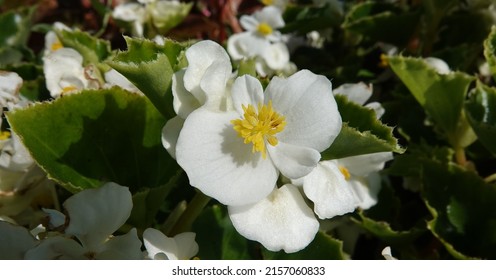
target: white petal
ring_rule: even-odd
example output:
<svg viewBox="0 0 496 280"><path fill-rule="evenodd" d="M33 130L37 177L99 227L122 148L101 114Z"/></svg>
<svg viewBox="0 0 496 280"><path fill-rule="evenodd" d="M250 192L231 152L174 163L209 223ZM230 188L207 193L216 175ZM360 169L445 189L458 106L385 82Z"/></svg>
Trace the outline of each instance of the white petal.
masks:
<svg viewBox="0 0 496 280"><path fill-rule="evenodd" d="M319 228L319 224L312 211L305 203L301 195L295 186L287 184L279 189L275 189L269 196L256 204L243 206L229 206L228 210L230 218L234 226L239 233L248 239L258 241L266 248L272 251L278 251L282 249L287 253L291 253L296 252L306 247L314 238Z"/></svg>
<svg viewBox="0 0 496 280"><path fill-rule="evenodd" d="M61 48L51 53L44 58L44 71L47 89L49 90L52 97L58 97L63 91L63 87L76 87L78 90L85 87L87 81L84 75L84 69L82 65L83 57L76 50L69 48Z"/></svg>
<svg viewBox="0 0 496 280"><path fill-rule="evenodd" d="M66 221L66 218L64 214L56 210L52 209L48 209L42 208L42 211L46 213L49 219L49 228L54 229L64 225Z"/></svg>
<svg viewBox="0 0 496 280"><path fill-rule="evenodd" d="M232 70L230 59L223 47L213 41L205 40L197 43L188 48L185 54L189 64L184 75L184 85L185 89L192 93L201 104L204 104L207 99L203 90L212 91L212 93L217 93L218 89L225 87ZM213 85L206 81L201 84L207 73L209 78L211 78L215 75L219 76L215 81L218 85Z"/></svg>
<svg viewBox="0 0 496 280"><path fill-rule="evenodd" d="M396 260L398 259L392 256L391 248L388 246L384 248L381 253L383 257L387 260Z"/></svg>
<svg viewBox="0 0 496 280"><path fill-rule="evenodd" d="M241 115L245 114L242 106L253 105L256 109L259 104L263 104L264 99L263 90L262 86L258 79L248 75L244 75L237 78L234 83L232 87L232 97L233 103L235 110Z"/></svg>
<svg viewBox="0 0 496 280"><path fill-rule="evenodd" d="M198 253L199 249L199 247L195 240L196 234L197 233L191 232L184 232L174 236L174 239L177 245L178 251L178 259L183 260L191 259L193 257Z"/></svg>
<svg viewBox="0 0 496 280"><path fill-rule="evenodd" d="M427 57L423 59L426 63L434 69L435 69L437 73L442 74L449 74L451 71L448 64L443 60L435 57Z"/></svg>
<svg viewBox="0 0 496 280"><path fill-rule="evenodd" d="M137 232L135 228L132 228L127 234L113 237L105 243L103 250L96 255L96 259L117 260L135 260L142 259L142 255L141 246L142 244L137 235Z"/></svg>
<svg viewBox="0 0 496 280"><path fill-rule="evenodd" d="M285 129L277 135L278 140L291 144L313 148L320 152L328 148L340 132L342 124L341 117L338 111L336 103L332 94L332 86L330 81L325 77L320 75L316 75L307 70L302 70L286 79L277 78L273 78L265 90L266 94L265 103L272 99L274 109L285 117L287 123Z"/></svg>
<svg viewBox="0 0 496 280"><path fill-rule="evenodd" d="M224 204L229 205L242 205L258 201L270 193L278 177L278 172L270 159L263 159L260 153L252 153L252 144L243 144L243 139L239 137L230 121L241 117L235 111L219 113L200 108L189 115L180 133L176 148L176 157L179 164L187 173L191 185Z"/></svg>
<svg viewBox="0 0 496 280"><path fill-rule="evenodd" d="M370 109L374 110L375 114L376 114L376 118L379 119L384 115L385 111L384 107L378 102L372 102L367 104L366 103L365 107Z"/></svg>
<svg viewBox="0 0 496 280"><path fill-rule="evenodd" d="M30 249L34 247L38 243L35 239L29 232L26 228L9 223L4 221L0 221L0 260L17 260L24 259L24 254Z"/></svg>
<svg viewBox="0 0 496 280"><path fill-rule="evenodd" d="M109 87L114 86L118 86L128 91L142 94L142 92L124 76L120 73L114 69L110 69L112 70L105 72L104 77L106 82L106 86Z"/></svg>
<svg viewBox="0 0 496 280"><path fill-rule="evenodd" d="M227 43L227 49L233 60L240 60L244 58L252 58L257 56L261 56L265 51L266 48L270 46L269 42L263 38L259 36L257 36L250 32L244 32L230 36Z"/></svg>
<svg viewBox="0 0 496 280"><path fill-rule="evenodd" d="M393 156L392 152L379 152L381 153L376 153L354 156L350 157L342 158L338 160L338 164L343 166L347 168L349 172L353 175L363 177L368 176L370 173L379 171L383 169L386 162L392 160Z"/></svg>
<svg viewBox="0 0 496 280"><path fill-rule="evenodd" d="M0 107L7 107L7 103L16 103L19 99L19 91L23 83L22 78L18 74L14 72L10 72L0 71Z"/></svg>
<svg viewBox="0 0 496 280"><path fill-rule="evenodd" d="M153 260L157 254L165 254L169 260L178 260L178 248L177 244L174 239L166 236L160 231L153 228L147 228L143 234L143 238L145 247L148 253L149 258Z"/></svg>
<svg viewBox="0 0 496 280"><path fill-rule="evenodd" d="M115 183L109 182L99 188L85 190L70 197L64 204L69 216L70 222L66 230L66 234L75 235L87 250L94 251L98 251L98 249L108 237L123 225L129 217L132 209L132 198L129 189Z"/></svg>
<svg viewBox="0 0 496 280"><path fill-rule="evenodd" d="M163 146L174 159L176 158L176 146L179 135L184 123L184 119L178 116L169 119L162 129L162 138L161 138Z"/></svg>
<svg viewBox="0 0 496 280"><path fill-rule="evenodd" d="M332 217L349 213L354 211L358 202L354 194L353 190L349 188L344 176L340 171L337 165L332 161L323 161L308 175L303 178L303 186L305 194L308 198L314 202L314 212L322 219L328 219Z"/></svg>
<svg viewBox="0 0 496 280"><path fill-rule="evenodd" d="M288 144L280 141L276 146L267 145L267 149L271 159L283 175L291 179L296 179L304 176L310 173L317 165L321 156L319 152L311 148Z"/></svg>
<svg viewBox="0 0 496 280"><path fill-rule="evenodd" d="M372 84L367 84L360 82L361 83L349 84L344 84L333 90L334 95L340 95L347 96L348 100L356 103L362 106L372 95L372 90L373 92Z"/></svg>
<svg viewBox="0 0 496 280"><path fill-rule="evenodd" d="M275 43L270 45L268 48L267 47L262 55L262 56L267 64L270 68L276 70L280 70L284 68L289 62L289 52L287 46L283 43Z"/></svg>
<svg viewBox="0 0 496 280"><path fill-rule="evenodd" d="M186 71L185 69L173 73L172 82L173 106L178 116L184 119L186 119L189 114L194 110L200 107L205 101L205 99L199 100L191 93L184 87L184 75Z"/></svg>
<svg viewBox="0 0 496 280"><path fill-rule="evenodd" d="M368 209L377 204L378 200L378 194L381 188L381 181L380 176L376 173L371 173L367 178L361 177L356 177L352 176L352 178L348 181L348 185L352 188L359 201L358 202L357 206L365 210Z"/></svg>
<svg viewBox="0 0 496 280"><path fill-rule="evenodd" d="M60 236L54 236L43 240L39 245L27 251L25 255L25 259L30 260L57 260L55 259L70 260L85 259L86 257L84 255L85 252L81 245L74 240L66 237Z"/></svg>
<svg viewBox="0 0 496 280"><path fill-rule="evenodd" d="M242 15L239 20L240 24L244 29L248 31L252 31L256 30L259 23L259 22L254 16L250 15Z"/></svg>
<svg viewBox="0 0 496 280"><path fill-rule="evenodd" d="M284 27L285 23L282 17L282 13L281 10L274 6L267 6L263 8L263 9L256 12L252 15L257 19L258 22L263 23L261 22L266 23L272 27L274 29Z"/></svg>

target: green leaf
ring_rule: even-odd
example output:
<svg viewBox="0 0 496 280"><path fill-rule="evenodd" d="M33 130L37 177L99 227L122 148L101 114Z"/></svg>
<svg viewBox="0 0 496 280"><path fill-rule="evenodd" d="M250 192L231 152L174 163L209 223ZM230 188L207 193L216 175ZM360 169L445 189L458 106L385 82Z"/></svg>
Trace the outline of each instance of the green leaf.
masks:
<svg viewBox="0 0 496 280"><path fill-rule="evenodd" d="M158 110L168 119L176 115L172 106L172 96L171 92L172 78L173 73L177 70L175 67L179 62L180 53L184 50L185 46L170 40L166 40L165 44L162 46L148 40L142 39L125 38L128 46L128 51L118 53L108 64L127 78L148 97Z"/></svg>
<svg viewBox="0 0 496 280"><path fill-rule="evenodd" d="M32 18L33 14L36 9L36 6L31 6L33 7L20 9L19 11L11 11L4 13L0 15L0 24L1 28L0 35L0 47L10 46L13 47L17 47L26 46L30 33L30 28L32 24Z"/></svg>
<svg viewBox="0 0 496 280"><path fill-rule="evenodd" d="M227 214L225 207L218 205L213 205L212 207L206 208L193 224L193 231L196 232L196 240L200 248L198 256L201 259L212 259L223 260L230 259L234 260L247 259L251 259L249 244L250 242L239 234L233 226Z"/></svg>
<svg viewBox="0 0 496 280"><path fill-rule="evenodd" d="M361 212L359 212L360 220L351 218L355 222L370 233L389 244L394 245L398 245L407 244L412 242L425 232L425 229L416 228L406 231L399 231L393 230L387 222L374 220L367 217Z"/></svg>
<svg viewBox="0 0 496 280"><path fill-rule="evenodd" d="M492 74L494 79L496 80L496 26L493 26L490 33L488 37L484 42L484 55L490 68L490 70Z"/></svg>
<svg viewBox="0 0 496 280"><path fill-rule="evenodd" d="M357 104L349 101L344 96L335 96L343 122L343 126L339 135L328 149L321 154L324 160L341 158L358 155L371 153L391 151L399 153L403 153L404 149L399 146L396 139L392 133L392 128L381 123L376 117L374 111Z"/></svg>
<svg viewBox="0 0 496 280"><path fill-rule="evenodd" d="M106 59L110 55L111 51L109 42L104 40L98 39L85 32L77 30L53 30L56 32L57 36L62 43L64 47L72 48L79 52L83 57L83 64L85 65L92 64L96 65Z"/></svg>
<svg viewBox="0 0 496 280"><path fill-rule="evenodd" d="M495 143L496 135L496 89L484 85L478 81L475 91L471 96L471 98L466 102L465 106L467 118L469 122L482 144L494 155L496 155L496 141Z"/></svg>
<svg viewBox="0 0 496 280"><path fill-rule="evenodd" d="M496 185L488 184L481 178L471 171L467 171L453 164L446 165L433 161L424 161L423 166L423 197L433 217L428 226L429 230L443 243L448 251L456 258L474 257L492 259L496 258L496 203Z"/></svg>
<svg viewBox="0 0 496 280"><path fill-rule="evenodd" d="M282 251L276 252L272 252L264 248L262 250L262 254L264 259L273 260L344 260L345 256L343 252L343 246L342 241L333 238L329 235L323 232L319 231L312 242L308 246L302 250L298 252L287 254Z"/></svg>
<svg viewBox="0 0 496 280"><path fill-rule="evenodd" d="M435 122L440 129L445 132L449 142L455 148L465 147L472 143L475 139L472 135L473 133L468 126L467 122L462 113L463 105L469 86L475 77L459 72L453 72L445 75L437 73L436 70L429 66L423 59L410 57L395 56L389 58L389 63L392 69L407 87L426 112Z"/></svg>
<svg viewBox="0 0 496 280"><path fill-rule="evenodd" d="M338 27L342 20L342 15L338 8L335 5L327 4L322 7L318 7L288 6L284 12L283 16L286 24L280 31L286 33L296 32L300 34L305 34L311 31L325 29L331 27Z"/></svg>
<svg viewBox="0 0 496 280"><path fill-rule="evenodd" d="M369 38L374 41L381 41L397 45L405 45L411 37L417 26L420 16L419 12L405 12L390 4L380 3L368 1L353 6L347 15L341 28L361 34ZM401 28L396 27L401 26Z"/></svg>
<svg viewBox="0 0 496 280"><path fill-rule="evenodd" d="M65 96L50 103L39 103L29 107L9 112L7 116L12 129L17 133L33 157L49 176L73 192L84 189L98 187L104 182L111 181L129 187L132 192L143 187L157 187L167 183L177 169L175 161L170 157L161 144L161 131L166 121L146 98L117 88L104 90L89 90L76 94Z"/></svg>
<svg viewBox="0 0 496 280"><path fill-rule="evenodd" d="M155 218L157 214L170 192L177 184L178 179L182 172L180 171L175 175L165 184L155 188L147 188L143 190L140 190L133 195L133 206L132 211L127 223L139 228L143 229L152 226L155 221Z"/></svg>

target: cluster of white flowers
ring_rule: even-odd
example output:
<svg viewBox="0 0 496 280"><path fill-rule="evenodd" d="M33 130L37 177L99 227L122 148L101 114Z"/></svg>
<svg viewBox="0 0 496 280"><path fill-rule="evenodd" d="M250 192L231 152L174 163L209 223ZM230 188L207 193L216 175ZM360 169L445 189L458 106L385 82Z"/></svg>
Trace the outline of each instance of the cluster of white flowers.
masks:
<svg viewBox="0 0 496 280"><path fill-rule="evenodd" d="M296 66L290 60L289 50L284 41L284 37L277 29L284 27L285 23L282 17L282 13L285 6L285 2L281 1L274 5L269 5L251 15L243 15L240 19L240 24L246 31L238 34L234 34L228 38L227 45L228 52L234 61L239 61L245 59L254 59L257 73L262 76L270 76L276 73L291 74L296 71Z"/></svg>
<svg viewBox="0 0 496 280"><path fill-rule="evenodd" d="M198 246L195 240L195 234L190 232L181 233L171 238L156 229L148 228L143 233L143 241L146 251L141 251L142 243L134 228L122 235L117 236L113 235L126 221L129 217L133 206L131 193L128 188L110 182L96 189L85 190L67 199L63 204L68 217L59 211L51 209L44 209L47 221L35 231L30 232L25 228L6 221L0 221L0 259L142 259L190 259L198 253Z"/></svg>
<svg viewBox="0 0 496 280"><path fill-rule="evenodd" d="M65 47L54 31L49 31L45 37L45 48L43 56L43 68L46 82L46 86L53 98L57 98L61 96L73 93L78 92L84 89L90 89L107 88L113 86L118 86L132 92L141 93L133 84L122 75L113 69L104 73L104 82L100 77L99 71L94 64L83 65L83 57L76 49ZM68 27L61 23L57 22L53 26L55 30L62 30L71 31Z"/></svg>
<svg viewBox="0 0 496 280"><path fill-rule="evenodd" d="M313 212L321 219L325 219L351 212L357 207L368 208L375 204L380 181L377 173L391 157L391 153L382 153L329 161L320 161L322 152L330 146L341 130L342 122L332 91L331 82L325 77L303 69L287 78L274 77L264 90L259 80L246 74L237 78L233 75L229 58L221 46L211 41L202 41L190 47L185 53L189 66L174 74L173 83L174 109L178 115L166 124L163 130L163 145L186 172L192 185L205 194L228 206L229 217L237 231L248 239L259 241L269 250L277 251L282 249L289 253L303 249L312 241L319 228L319 222ZM362 84L342 86L336 93L359 97L358 103L363 104L371 96L371 88ZM376 111L379 117L383 110L379 104L372 103L368 105ZM279 187L277 183L281 175L292 182ZM306 198L314 202L314 211L309 207Z"/></svg>

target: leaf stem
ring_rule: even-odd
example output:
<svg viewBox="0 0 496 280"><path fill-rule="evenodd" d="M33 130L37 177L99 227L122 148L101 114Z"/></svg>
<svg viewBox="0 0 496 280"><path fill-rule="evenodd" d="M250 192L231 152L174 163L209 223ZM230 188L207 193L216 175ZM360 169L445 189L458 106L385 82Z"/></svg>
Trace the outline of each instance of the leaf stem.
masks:
<svg viewBox="0 0 496 280"><path fill-rule="evenodd" d="M492 174L484 178L484 180L486 183L490 183L491 182L496 181L496 173L495 173L493 174Z"/></svg>
<svg viewBox="0 0 496 280"><path fill-rule="evenodd" d="M465 154L465 150L463 148L459 148L455 150L455 159L457 164L464 167L467 163L466 155Z"/></svg>
<svg viewBox="0 0 496 280"><path fill-rule="evenodd" d="M173 236L182 232L190 230L193 223L200 214L205 206L207 205L211 198L198 191L189 204L188 204L186 209L170 232L168 236Z"/></svg>

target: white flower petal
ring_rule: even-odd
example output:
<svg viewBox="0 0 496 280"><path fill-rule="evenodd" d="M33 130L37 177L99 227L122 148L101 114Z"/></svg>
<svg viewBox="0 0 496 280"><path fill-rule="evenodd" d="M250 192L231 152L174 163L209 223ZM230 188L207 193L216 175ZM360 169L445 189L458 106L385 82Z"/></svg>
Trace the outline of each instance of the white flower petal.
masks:
<svg viewBox="0 0 496 280"><path fill-rule="evenodd" d="M259 80L249 75L244 75L237 78L234 83L232 87L232 96L233 104L235 109L240 115L244 114L243 106L251 105L257 108L258 104L263 104L264 98L263 89L261 84Z"/></svg>
<svg viewBox="0 0 496 280"><path fill-rule="evenodd" d="M335 217L333 216L343 215L354 211L358 202L352 189L348 185L343 174L340 172L339 168L334 161L323 161L308 175L304 177L303 182L304 193L308 198L314 202L314 212L322 219L327 219Z"/></svg>
<svg viewBox="0 0 496 280"><path fill-rule="evenodd" d="M384 115L385 111L384 107L378 102L372 102L367 104L366 103L365 107L370 109L374 110L375 114L376 114L376 118L379 119Z"/></svg>
<svg viewBox="0 0 496 280"><path fill-rule="evenodd" d="M184 119L186 119L189 114L193 111L198 108L202 105L198 99L184 87L184 75L187 69L183 69L174 73L172 79L172 83L173 105L174 109L178 116ZM206 102L203 98L202 102Z"/></svg>
<svg viewBox="0 0 496 280"><path fill-rule="evenodd" d="M0 71L0 105L2 108L7 106L9 103L16 104L19 100L19 91L23 83L22 79L17 73L13 72Z"/></svg>
<svg viewBox="0 0 496 280"><path fill-rule="evenodd" d="M25 255L25 259L30 260L77 260L86 259L85 255L84 257L85 252L82 246L74 240L66 237L60 236L53 236L55 237L50 237L41 241L39 245L27 251Z"/></svg>
<svg viewBox="0 0 496 280"><path fill-rule="evenodd" d="M287 184L280 188L275 190L266 198L256 204L243 206L228 206L229 216L234 226L239 233L248 239L258 241L267 249L273 251L278 251L282 249L287 253L291 253L296 252L306 247L314 238L319 228L319 224L312 211L305 203L301 195L295 186Z"/></svg>
<svg viewBox="0 0 496 280"><path fill-rule="evenodd" d="M47 89L49 90L52 97L57 97L64 91L64 87L70 87L79 90L85 87L88 82L84 75L84 69L82 65L83 57L76 50L69 48L61 48L45 56L43 66L46 82Z"/></svg>
<svg viewBox="0 0 496 280"><path fill-rule="evenodd" d="M166 236L160 231L153 228L148 228L144 231L143 236L144 244L150 259L156 259L156 255L158 259L162 259L161 254L165 254L169 260L178 260L178 246L174 239Z"/></svg>
<svg viewBox="0 0 496 280"><path fill-rule="evenodd" d="M270 158L283 175L291 179L296 179L304 176L310 173L317 165L321 156L319 152L311 148L289 144L280 141L276 146L266 145Z"/></svg>
<svg viewBox="0 0 496 280"><path fill-rule="evenodd" d="M393 156L392 152L380 152L376 153L354 156L350 157L342 158L338 160L338 164L343 166L347 168L350 174L357 176L364 177L369 175L370 173L379 171L383 169L386 162L392 160Z"/></svg>
<svg viewBox="0 0 496 280"><path fill-rule="evenodd" d="M367 84L360 82L361 83L348 84L344 84L333 90L334 95L342 95L347 97L349 101L355 102L360 105L364 105L367 100L372 96L373 89L372 84Z"/></svg>
<svg viewBox="0 0 496 280"><path fill-rule="evenodd" d="M26 228L9 223L10 222L0 221L0 260L17 260L24 259L24 254L30 249L37 245L37 241L30 233Z"/></svg>
<svg viewBox="0 0 496 280"><path fill-rule="evenodd" d="M99 251L98 249L108 237L123 225L129 217L133 206L131 194L128 188L119 185L115 183L110 182L97 189L88 189L74 195L65 201L64 206L69 214L70 222L66 230L66 233L77 237L84 247L91 251Z"/></svg>
<svg viewBox="0 0 496 280"><path fill-rule="evenodd" d="M340 132L342 124L341 117L338 111L336 103L332 94L332 86L330 81L323 76L314 74L307 70L302 70L286 79L277 78L273 78L267 87L265 92L266 94L265 103L272 99L275 111L283 115L286 119L287 124L284 130L277 134L278 140L291 144L313 148L320 152L328 148Z"/></svg>
<svg viewBox="0 0 496 280"><path fill-rule="evenodd" d="M436 70L436 72L443 75L448 74L451 72L451 69L450 69L448 64L443 60L435 57L428 57L424 58L424 61L435 70Z"/></svg>
<svg viewBox="0 0 496 280"><path fill-rule="evenodd" d="M185 232L175 235L174 239L177 245L178 251L177 255L179 260L185 260L190 259L195 256L198 252L199 251L199 247L195 240L196 234L197 233L191 232Z"/></svg>
<svg viewBox="0 0 496 280"><path fill-rule="evenodd" d="M396 260L398 259L392 256L391 248L388 246L384 248L381 253L383 257L387 260Z"/></svg>
<svg viewBox="0 0 496 280"><path fill-rule="evenodd" d="M128 91L142 94L142 92L124 76L120 73L114 69L110 69L112 70L105 72L104 76L106 83L106 87L118 86Z"/></svg>
<svg viewBox="0 0 496 280"><path fill-rule="evenodd" d="M201 104L204 104L207 98L202 88L215 92L220 88L224 87L227 83L228 78L232 71L230 59L225 50L218 44L212 41L206 40L197 43L188 48L185 54L189 64L184 75L184 85L185 89L192 93ZM220 79L216 79L216 82L220 85L212 85L205 81L201 88L201 83L208 70L209 79L215 74L220 75Z"/></svg>
<svg viewBox="0 0 496 280"><path fill-rule="evenodd" d="M289 55L289 51L285 43L274 43L274 44L270 44L268 48L265 49L263 54L262 55L263 58L267 64L270 68L276 70L280 70L284 68L289 62L290 57Z"/></svg>
<svg viewBox="0 0 496 280"><path fill-rule="evenodd" d="M199 189L204 193L227 205L242 205L258 201L270 193L278 177L278 172L269 159L263 159L260 153L252 153L252 146L243 143L243 139L239 138L230 121L241 117L234 111L219 113L200 108L189 115L180 133L176 148L176 157L179 164L186 172L192 185Z"/></svg>
<svg viewBox="0 0 496 280"><path fill-rule="evenodd" d="M162 130L162 138L161 138L163 146L174 159L176 158L176 146L179 135L184 123L184 119L178 116L169 119L165 125Z"/></svg>
<svg viewBox="0 0 496 280"><path fill-rule="evenodd" d="M66 221L66 216L62 213L56 210L52 209L48 209L42 208L42 211L46 213L49 219L49 228L53 229L64 225Z"/></svg>
<svg viewBox="0 0 496 280"><path fill-rule="evenodd" d="M105 244L101 252L98 252L95 257L96 259L107 260L137 260L143 258L141 248L142 244L137 235L137 230L134 228L124 235L111 237Z"/></svg>
<svg viewBox="0 0 496 280"><path fill-rule="evenodd" d="M256 30L259 23L259 22L254 16L250 15L242 15L240 18L239 22L242 27L246 30L248 31L252 31Z"/></svg>
<svg viewBox="0 0 496 280"><path fill-rule="evenodd" d="M244 32L230 36L227 43L227 49L231 57L235 60L240 60L244 58L251 58L255 57L260 56L264 53L266 48L270 46L270 43L262 37L253 35L251 32Z"/></svg>
<svg viewBox="0 0 496 280"><path fill-rule="evenodd" d="M274 6L267 6L263 8L263 9L256 12L253 15L257 20L260 23L265 23L269 25L274 29L284 27L285 23L283 19L281 10L278 8Z"/></svg>
<svg viewBox="0 0 496 280"><path fill-rule="evenodd" d="M365 210L368 209L377 204L378 200L378 194L381 188L381 181L380 176L376 173L371 173L367 178L361 177L352 177L348 182L349 187L353 189L354 192L358 199L358 203L357 206Z"/></svg>

